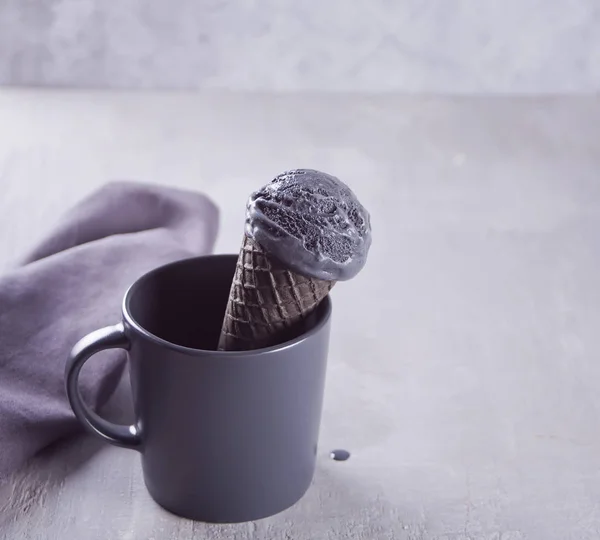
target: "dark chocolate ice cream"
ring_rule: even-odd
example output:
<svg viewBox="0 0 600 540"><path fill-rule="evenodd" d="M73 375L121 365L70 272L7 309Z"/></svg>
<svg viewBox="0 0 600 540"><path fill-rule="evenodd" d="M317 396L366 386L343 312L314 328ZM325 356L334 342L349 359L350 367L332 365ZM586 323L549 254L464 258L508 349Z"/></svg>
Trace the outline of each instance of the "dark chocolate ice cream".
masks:
<svg viewBox="0 0 600 540"><path fill-rule="evenodd" d="M280 260L285 266L302 275L330 281L341 281L351 279L364 267L371 242L370 216L350 189L336 177L312 169L298 169L283 173L250 197L247 207L246 220L246 234L260 244L266 252Z"/></svg>
<svg viewBox="0 0 600 540"><path fill-rule="evenodd" d="M245 231L227 306L218 346L219 350L247 350L271 346L293 338L303 331L302 324L329 293L336 281L351 279L364 267L371 242L371 230L369 214L346 185L334 176L311 169L297 169L282 174L258 191L251 195L247 205Z"/></svg>

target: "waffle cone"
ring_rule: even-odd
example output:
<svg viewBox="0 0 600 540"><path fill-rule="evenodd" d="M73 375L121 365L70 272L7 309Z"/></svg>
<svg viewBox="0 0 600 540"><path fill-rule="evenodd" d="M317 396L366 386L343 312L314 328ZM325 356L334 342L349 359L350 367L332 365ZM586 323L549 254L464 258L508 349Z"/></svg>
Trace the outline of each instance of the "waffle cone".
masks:
<svg viewBox="0 0 600 540"><path fill-rule="evenodd" d="M231 288L218 346L218 350L248 350L266 347L291 339L300 332L299 326L329 292L335 283L308 277L298 274L284 267L276 260L268 256L259 244L249 237L244 236Z"/></svg>

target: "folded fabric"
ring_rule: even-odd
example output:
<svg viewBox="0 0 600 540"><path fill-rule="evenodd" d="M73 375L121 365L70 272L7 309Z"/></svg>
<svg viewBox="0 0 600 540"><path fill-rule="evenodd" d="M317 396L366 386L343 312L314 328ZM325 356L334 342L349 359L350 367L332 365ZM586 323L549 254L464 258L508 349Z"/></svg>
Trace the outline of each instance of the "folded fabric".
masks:
<svg viewBox="0 0 600 540"><path fill-rule="evenodd" d="M0 279L0 479L5 476L46 445L76 429L78 425L65 396L63 375L66 359L72 346L88 332L119 321L121 300L129 285L148 270L175 260L209 253L213 248L218 225L217 208L203 195L173 189L127 182L115 182L105 186L71 210L48 237L24 260L23 264ZM114 390L122 374L124 359L123 351L109 351L87 365L80 379L81 391L87 402L97 408L102 406Z"/></svg>

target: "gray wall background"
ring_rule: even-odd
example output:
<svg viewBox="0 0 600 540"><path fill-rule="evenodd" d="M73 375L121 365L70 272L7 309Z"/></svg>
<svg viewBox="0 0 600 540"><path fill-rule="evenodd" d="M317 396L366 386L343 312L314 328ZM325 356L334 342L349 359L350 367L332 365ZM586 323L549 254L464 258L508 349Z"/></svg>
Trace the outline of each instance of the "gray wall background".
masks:
<svg viewBox="0 0 600 540"><path fill-rule="evenodd" d="M600 89L600 1L594 0L121 0L0 0L0 84L129 88L221 89L275 91L390 91L462 93L567 93L594 92Z"/></svg>

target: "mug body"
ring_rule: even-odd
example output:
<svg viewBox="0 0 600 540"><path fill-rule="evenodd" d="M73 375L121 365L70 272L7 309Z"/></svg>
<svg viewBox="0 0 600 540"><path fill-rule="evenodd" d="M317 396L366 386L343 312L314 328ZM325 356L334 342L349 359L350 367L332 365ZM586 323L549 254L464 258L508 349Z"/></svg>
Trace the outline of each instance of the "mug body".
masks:
<svg viewBox="0 0 600 540"><path fill-rule="evenodd" d="M331 307L329 298L325 299L291 341L265 349L234 352L216 351L218 339L237 258L232 254L183 260L157 269L139 279L128 291L123 304L123 328L128 341L130 375L144 477L149 493L163 508L185 517L208 522L240 522L270 516L291 506L302 497L310 485L314 472L325 380Z"/></svg>

